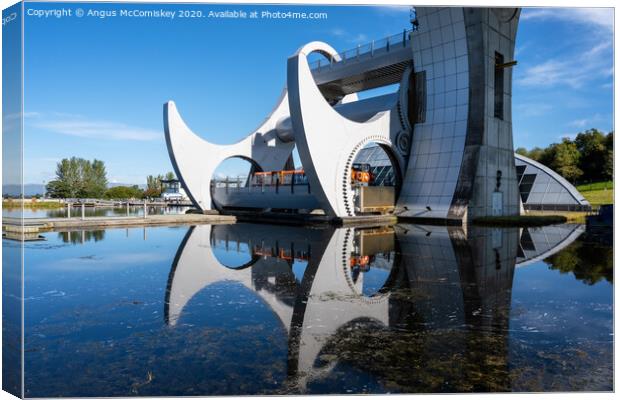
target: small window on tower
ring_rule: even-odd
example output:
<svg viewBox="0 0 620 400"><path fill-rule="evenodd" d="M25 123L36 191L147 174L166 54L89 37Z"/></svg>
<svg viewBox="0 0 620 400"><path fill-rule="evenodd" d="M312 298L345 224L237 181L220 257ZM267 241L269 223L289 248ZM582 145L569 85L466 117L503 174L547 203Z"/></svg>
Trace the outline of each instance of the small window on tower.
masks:
<svg viewBox="0 0 620 400"><path fill-rule="evenodd" d="M494 115L496 118L503 119L504 117L504 56L497 52L495 52L494 87Z"/></svg>

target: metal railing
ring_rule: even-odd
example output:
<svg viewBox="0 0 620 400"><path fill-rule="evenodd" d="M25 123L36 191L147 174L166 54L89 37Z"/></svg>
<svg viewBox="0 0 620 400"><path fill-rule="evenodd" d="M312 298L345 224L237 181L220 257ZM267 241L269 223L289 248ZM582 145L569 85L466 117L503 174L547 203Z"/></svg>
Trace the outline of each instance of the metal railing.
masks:
<svg viewBox="0 0 620 400"><path fill-rule="evenodd" d="M225 193L237 192L252 193L263 193L266 191L273 191L277 194L286 190L292 193L296 192L296 186L298 192L303 193L298 188L305 187L305 192L310 193L310 185L307 176L294 174L287 181L282 181L274 175L275 179L261 179L257 182L247 177L232 177L218 178L211 181L211 185L212 189L224 189Z"/></svg>
<svg viewBox="0 0 620 400"><path fill-rule="evenodd" d="M81 220L85 220L89 218L100 218L98 217L86 217L86 202L82 201L77 204L80 210L80 214L79 216ZM126 217L131 217L130 207L136 207L136 202L132 202L129 200L125 200L127 201L117 203L122 206L124 205L126 212ZM149 214L149 206L147 200L143 200L140 205L137 206L143 208L142 218L146 219ZM71 202L66 202L66 213L65 215L67 219L72 219L72 209L77 206ZM138 217L138 215L135 216Z"/></svg>
<svg viewBox="0 0 620 400"><path fill-rule="evenodd" d="M410 42L412 29L404 29L402 32L379 40L374 40L370 42L342 52L338 53L341 59L340 62L345 63L351 61L357 61L362 56L368 55L372 58L376 54L387 53L394 49L401 47L406 47L409 42ZM311 70L321 70L321 68L330 67L337 62L332 56L330 60L320 59L309 64Z"/></svg>

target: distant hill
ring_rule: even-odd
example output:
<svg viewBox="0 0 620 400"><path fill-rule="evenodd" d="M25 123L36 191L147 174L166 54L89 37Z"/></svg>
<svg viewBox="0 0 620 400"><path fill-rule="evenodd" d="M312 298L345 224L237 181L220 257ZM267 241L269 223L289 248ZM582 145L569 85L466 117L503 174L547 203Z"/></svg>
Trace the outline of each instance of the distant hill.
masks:
<svg viewBox="0 0 620 400"><path fill-rule="evenodd" d="M46 192L45 185L41 184L24 184L24 196L27 197L38 195L42 195ZM20 194L21 190L20 185L8 184L2 186L2 191L3 195L16 196Z"/></svg>
<svg viewBox="0 0 620 400"><path fill-rule="evenodd" d="M24 184L24 196L29 197L37 195L42 195L46 192L45 185L39 184L30 183L28 184ZM16 196L20 194L21 190L19 185L9 184L2 186L2 195ZM120 186L132 186L135 184L117 183L112 183L108 184L109 188ZM142 189L146 189L146 184L138 184L137 186Z"/></svg>

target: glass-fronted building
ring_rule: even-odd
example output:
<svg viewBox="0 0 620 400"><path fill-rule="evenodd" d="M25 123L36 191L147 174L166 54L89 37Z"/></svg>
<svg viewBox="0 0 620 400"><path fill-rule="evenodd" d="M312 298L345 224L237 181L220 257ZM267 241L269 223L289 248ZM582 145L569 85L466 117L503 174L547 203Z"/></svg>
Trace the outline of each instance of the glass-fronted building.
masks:
<svg viewBox="0 0 620 400"><path fill-rule="evenodd" d="M585 211L591 210L591 204L579 193L575 187L558 174L549 168L531 159L515 153L515 162L517 173L517 179L519 186L520 200L524 210L562 210ZM392 186L395 182L394 171L390 160L386 153L377 144L362 149L356 157L355 162L370 164L376 185Z"/></svg>

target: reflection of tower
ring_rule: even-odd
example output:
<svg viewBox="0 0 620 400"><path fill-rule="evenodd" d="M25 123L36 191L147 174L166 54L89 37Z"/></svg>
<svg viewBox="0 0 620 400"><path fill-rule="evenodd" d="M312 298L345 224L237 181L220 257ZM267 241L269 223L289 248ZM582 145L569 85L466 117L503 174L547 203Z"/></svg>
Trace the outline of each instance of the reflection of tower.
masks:
<svg viewBox="0 0 620 400"><path fill-rule="evenodd" d="M519 230L515 228L492 229L471 227L468 233L469 237L466 244L460 239L455 240L464 300L465 320L469 330L469 337L467 341L467 354L470 365L478 366L479 370L465 370L467 378L473 385L473 391L510 391L510 381L508 372L508 336L512 286L519 239ZM494 375L494 380L481 380L477 378L481 373Z"/></svg>
<svg viewBox="0 0 620 400"><path fill-rule="evenodd" d="M519 240L519 230L515 228L505 228L497 229L470 227L467 242L456 238L455 245L464 296L466 312L466 319L470 321L481 330L508 330L508 313L510 306L512 284Z"/></svg>
<svg viewBox="0 0 620 400"><path fill-rule="evenodd" d="M470 229L467 235L461 228L428 227L401 225L395 231L402 256L391 281L390 318L390 331L383 331L381 338L382 343L403 343L404 347L387 345L385 358L390 359L391 352L411 368L409 375L403 374L402 366L390 365L371 366L372 371L390 380L400 377L398 390L430 392L506 390L510 388L507 359L507 337L510 306L510 298L518 238L518 230ZM490 373L496 378L492 381L486 381Z"/></svg>

